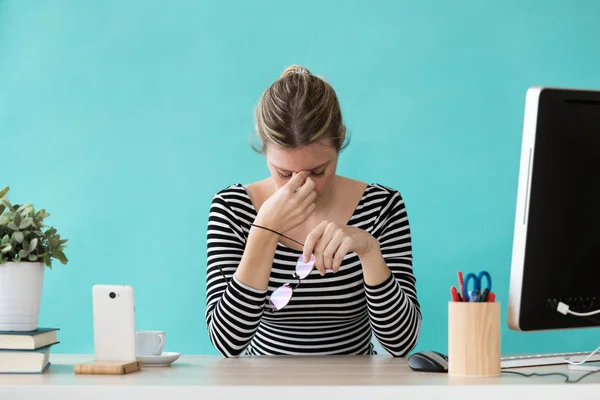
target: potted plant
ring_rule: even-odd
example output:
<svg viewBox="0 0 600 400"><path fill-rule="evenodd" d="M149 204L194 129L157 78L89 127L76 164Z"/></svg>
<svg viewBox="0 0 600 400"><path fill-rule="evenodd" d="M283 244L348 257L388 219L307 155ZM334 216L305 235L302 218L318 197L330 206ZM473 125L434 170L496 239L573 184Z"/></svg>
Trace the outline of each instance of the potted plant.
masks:
<svg viewBox="0 0 600 400"><path fill-rule="evenodd" d="M50 215L43 209L36 211L32 204L12 205L6 196L9 190L8 186L0 191L0 331L32 331L37 329L44 273L46 267L51 268L53 259L57 260L66 265L68 260L63 251L67 240L60 237L55 228L46 226L43 221Z"/></svg>

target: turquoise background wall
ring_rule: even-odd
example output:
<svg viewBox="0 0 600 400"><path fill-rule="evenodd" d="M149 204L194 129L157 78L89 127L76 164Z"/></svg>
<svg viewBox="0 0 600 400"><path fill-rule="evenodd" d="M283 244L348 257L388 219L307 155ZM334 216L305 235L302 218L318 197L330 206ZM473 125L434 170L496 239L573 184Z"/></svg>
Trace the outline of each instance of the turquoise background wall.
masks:
<svg viewBox="0 0 600 400"><path fill-rule="evenodd" d="M600 337L596 329L525 334L508 331L505 321L525 89L533 85L600 87L600 53L598 49L600 3L596 1L339 1L146 1L40 1L0 0L0 186L11 185L10 199L46 208L52 214L50 220L69 241L69 265L46 270L40 324L61 327L59 352L92 352L91 286L96 283L130 284L135 287L138 329L166 329L169 352L217 354L208 340L204 322L205 230L211 194L228 185L262 179L267 173L263 158L252 151L247 142L253 128L252 111L262 91L290 64L299 63L328 78L338 93L353 141L341 157L339 173L370 182L378 182L400 189L406 200L413 231L415 268L424 316L422 335L417 348L447 351L447 301L458 270L490 269L503 310L502 346L504 352L585 350L597 347Z"/></svg>

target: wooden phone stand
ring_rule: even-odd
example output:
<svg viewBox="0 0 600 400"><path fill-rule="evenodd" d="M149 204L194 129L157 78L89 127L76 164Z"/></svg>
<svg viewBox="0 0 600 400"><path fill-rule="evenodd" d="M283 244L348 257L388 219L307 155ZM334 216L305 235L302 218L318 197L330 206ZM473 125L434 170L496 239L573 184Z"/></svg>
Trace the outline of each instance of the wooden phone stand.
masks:
<svg viewBox="0 0 600 400"><path fill-rule="evenodd" d="M86 374L109 375L122 375L141 370L141 361L135 361L121 362L119 361L95 361L88 363L74 364L74 374Z"/></svg>

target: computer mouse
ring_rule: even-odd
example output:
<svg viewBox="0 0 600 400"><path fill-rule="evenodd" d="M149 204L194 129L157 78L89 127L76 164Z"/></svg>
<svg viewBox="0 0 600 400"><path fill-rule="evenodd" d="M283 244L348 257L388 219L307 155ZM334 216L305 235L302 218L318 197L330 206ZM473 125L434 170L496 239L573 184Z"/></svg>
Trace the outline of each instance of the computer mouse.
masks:
<svg viewBox="0 0 600 400"><path fill-rule="evenodd" d="M415 371L426 372L447 372L448 368L448 357L445 355L435 351L422 351L414 353L408 357L408 364L411 369Z"/></svg>

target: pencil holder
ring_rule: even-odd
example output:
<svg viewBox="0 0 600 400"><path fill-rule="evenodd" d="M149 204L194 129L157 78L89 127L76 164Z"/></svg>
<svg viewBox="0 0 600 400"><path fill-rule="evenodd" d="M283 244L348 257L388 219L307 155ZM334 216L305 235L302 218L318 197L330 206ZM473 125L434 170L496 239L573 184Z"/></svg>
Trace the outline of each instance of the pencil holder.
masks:
<svg viewBox="0 0 600 400"><path fill-rule="evenodd" d="M501 364L500 321L500 302L449 302L448 315L448 374L453 376L470 377L476 377L499 376Z"/></svg>

